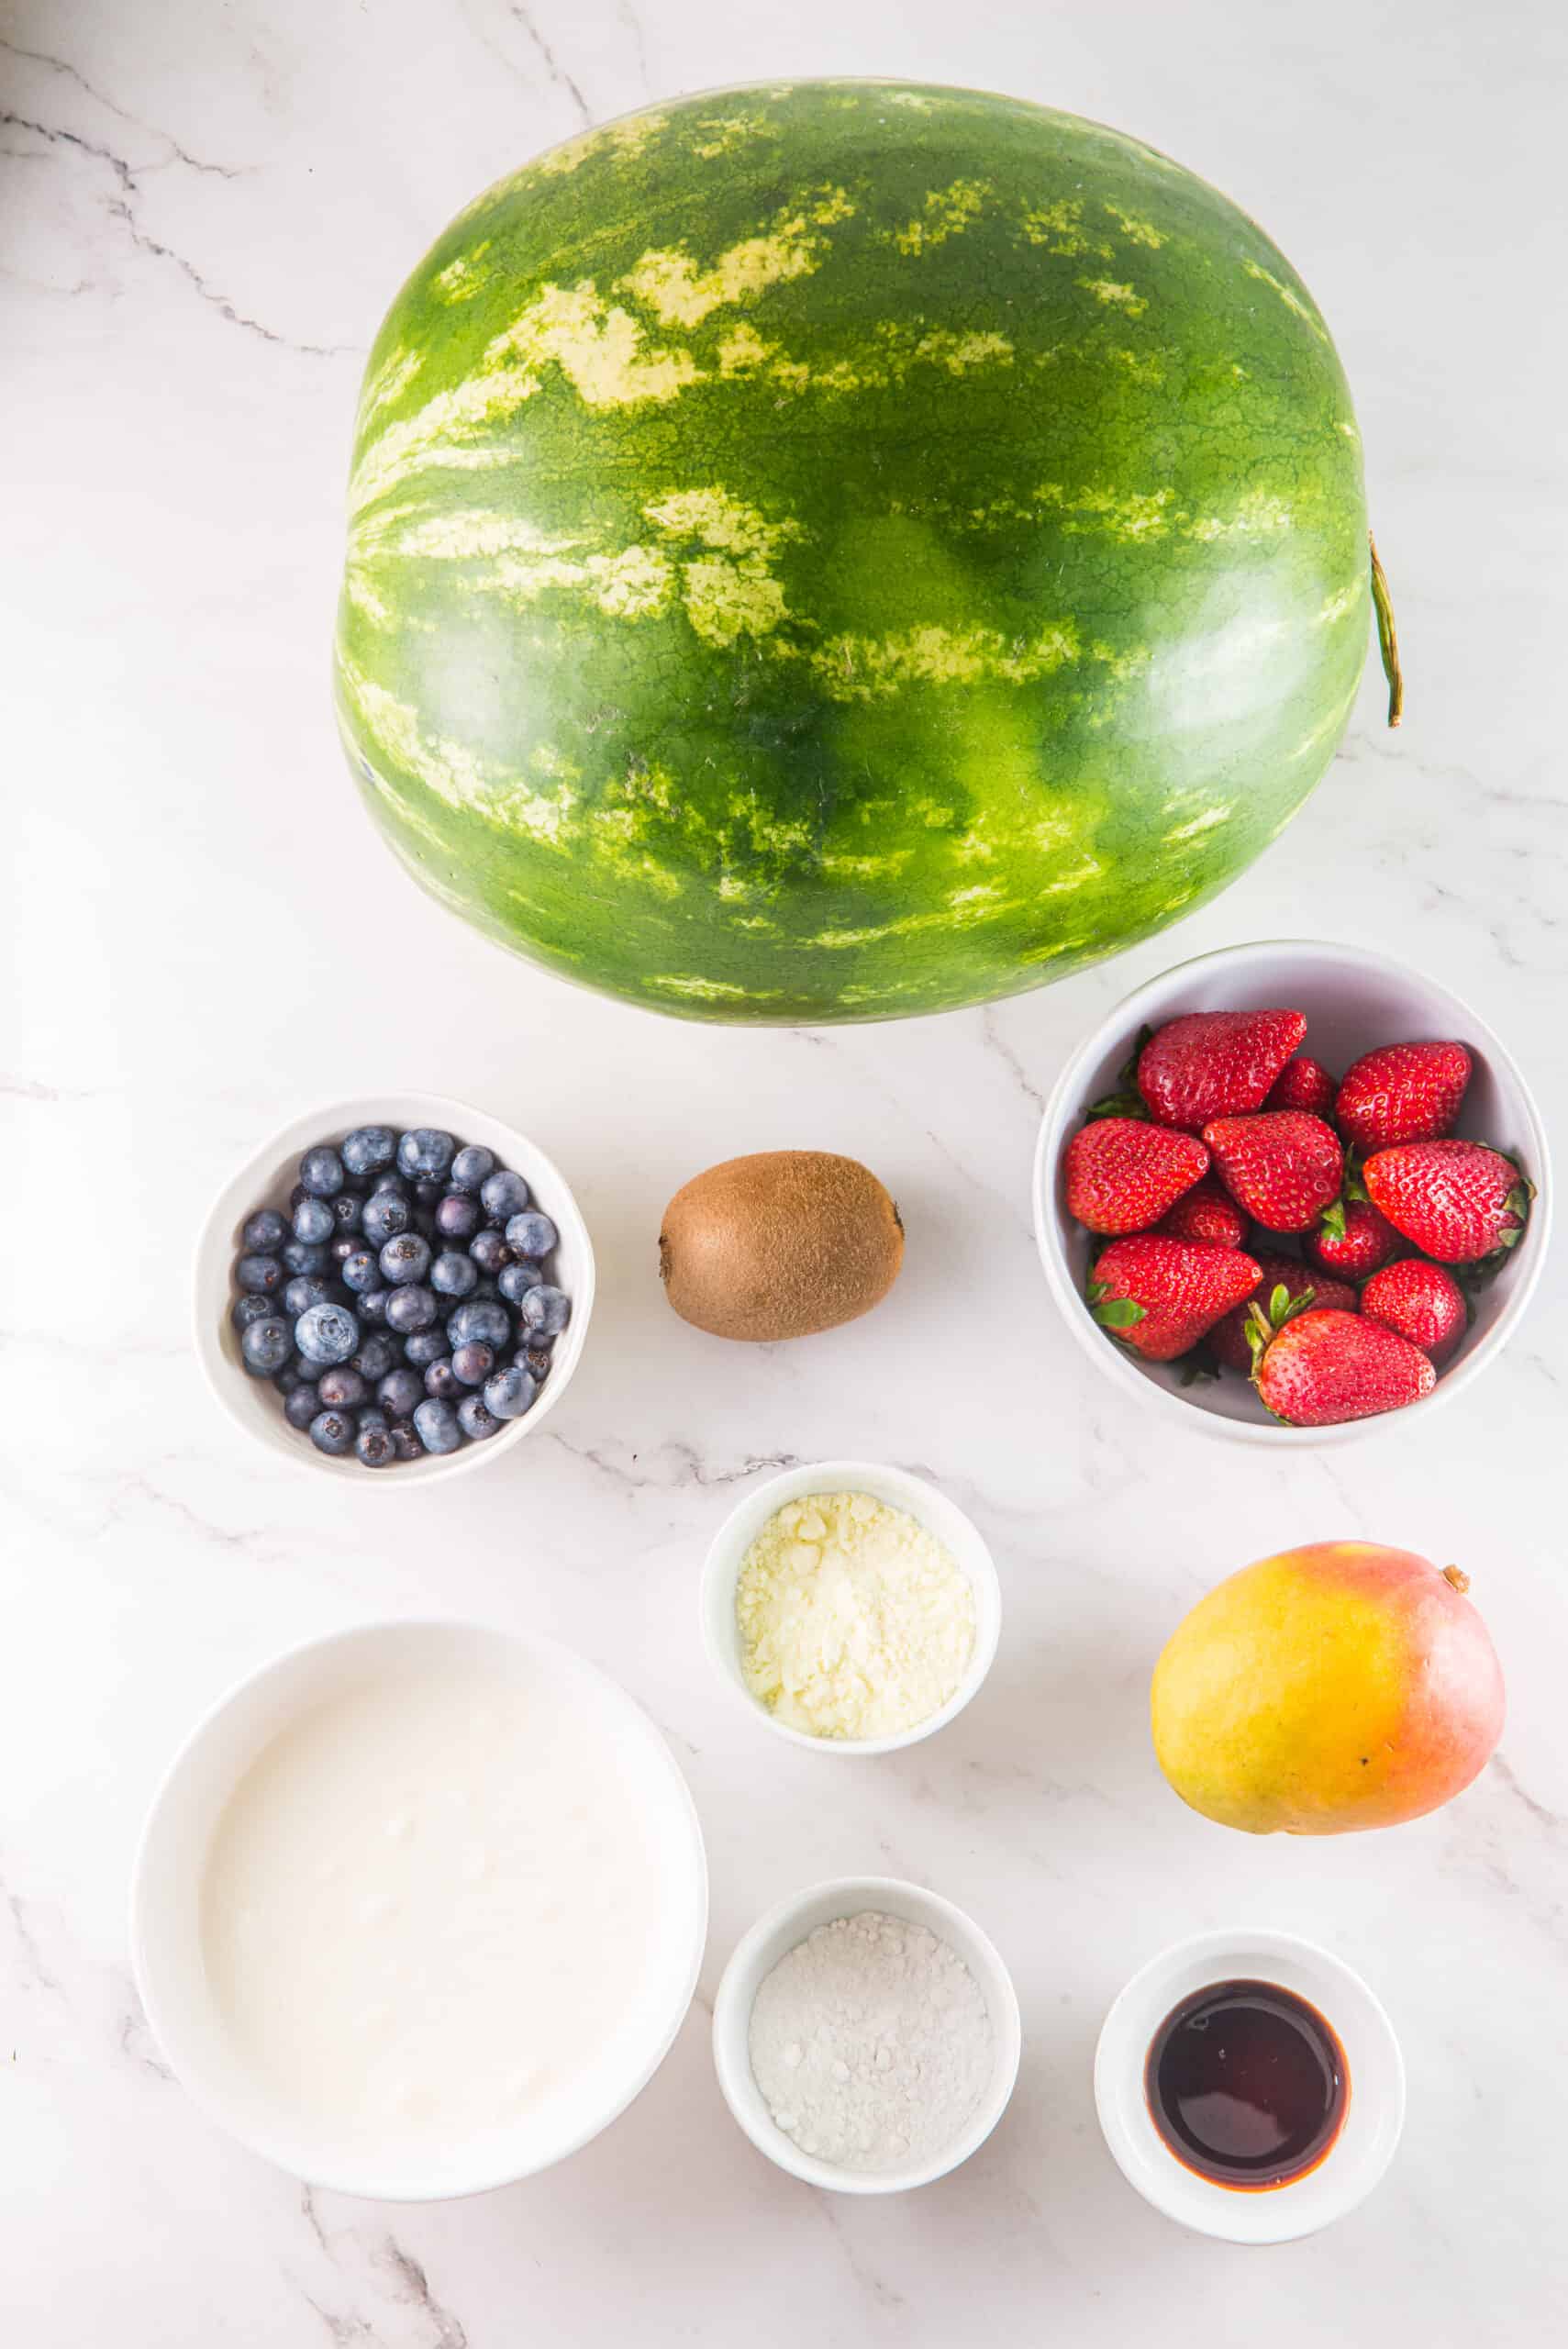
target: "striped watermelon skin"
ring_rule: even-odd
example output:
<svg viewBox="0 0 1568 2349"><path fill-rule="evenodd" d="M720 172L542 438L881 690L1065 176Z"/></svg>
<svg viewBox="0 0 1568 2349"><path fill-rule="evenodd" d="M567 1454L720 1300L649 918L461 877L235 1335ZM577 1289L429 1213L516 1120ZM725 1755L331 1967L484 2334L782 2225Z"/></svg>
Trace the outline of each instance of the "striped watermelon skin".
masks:
<svg viewBox="0 0 1568 2349"><path fill-rule="evenodd" d="M1368 644L1367 536L1359 437L1341 366L1310 295L1262 230L1209 186L1136 141L1073 117L981 94L888 83L815 83L717 93L627 118L562 147L488 191L454 221L395 298L370 357L358 417L336 667L339 720L355 774L386 837L426 886L494 936L563 975L662 1011L751 1022L822 1022L929 1012L1032 987L1119 950L1198 907L1255 858L1320 779L1348 719Z"/></svg>

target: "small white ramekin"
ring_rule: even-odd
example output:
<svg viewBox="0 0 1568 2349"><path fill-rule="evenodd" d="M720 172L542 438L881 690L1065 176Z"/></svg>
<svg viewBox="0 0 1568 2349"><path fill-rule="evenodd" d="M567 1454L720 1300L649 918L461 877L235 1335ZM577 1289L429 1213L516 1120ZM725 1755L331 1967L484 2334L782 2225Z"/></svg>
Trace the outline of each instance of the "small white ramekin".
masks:
<svg viewBox="0 0 1568 2349"><path fill-rule="evenodd" d="M295 1119L261 1147L227 1184L208 1216L198 1243L193 1284L196 1357L215 1395L234 1420L280 1461L368 1486L402 1488L468 1472L506 1453L538 1429L561 1399L580 1362L594 1306L595 1272L592 1242L574 1197L554 1163L529 1139L472 1105L432 1094L380 1095L325 1107ZM352 1456L329 1457L284 1419L282 1399L269 1380L247 1373L230 1314L240 1227L256 1209L270 1206L285 1213L301 1152L320 1141L339 1142L353 1127L384 1124L399 1130L428 1124L492 1150L501 1163L521 1175L560 1234L555 1261L557 1281L571 1298L571 1319L554 1343L550 1370L531 1408L494 1435L442 1456L429 1455L372 1472Z"/></svg>
<svg viewBox="0 0 1568 2349"><path fill-rule="evenodd" d="M862 1757L888 1753L921 1742L952 1720L975 1696L995 1659L1001 1630L1001 1594L997 1573L988 1547L972 1520L935 1486L909 1472L886 1464L838 1460L788 1469L744 1496L719 1528L707 1553L699 1596L704 1642L712 1664L754 1719L794 1745L828 1755ZM752 1695L744 1679L736 1609L737 1586L744 1556L770 1517L787 1502L816 1494L862 1490L917 1519L945 1547L972 1586L975 1609L975 1640L965 1675L946 1705L909 1730L879 1738L854 1740L818 1737L783 1723Z"/></svg>
<svg viewBox="0 0 1568 2349"><path fill-rule="evenodd" d="M845 2194L877 2195L901 2192L930 2184L965 2162L992 2133L1011 2098L1020 2062L1022 2037L1018 2003L1010 1976L996 1948L973 1920L952 1903L911 1883L882 1877L847 1877L820 1883L782 1901L751 1927L737 1946L722 1976L714 2009L713 2044L717 2080L732 2115L750 2141L775 2165L810 2185ZM749 2045L751 2018L757 1993L774 1965L817 1926L872 1909L925 1927L961 1956L984 1996L994 2034L995 2064L990 2084L969 2124L927 2165L869 2173L846 2169L805 2154L775 2122L752 2075Z"/></svg>
<svg viewBox="0 0 1568 2349"><path fill-rule="evenodd" d="M1377 953L1335 941L1262 941L1219 950L1168 970L1129 995L1088 1035L1060 1073L1041 1119L1033 1174L1033 1208L1037 1241L1048 1285L1068 1327L1094 1363L1129 1398L1208 1434L1281 1448L1316 1448L1413 1425L1462 1391L1496 1358L1526 1311L1545 1262L1553 1206L1547 1134L1529 1088L1500 1039L1462 1000L1439 983ZM1401 1410L1328 1427L1291 1429L1271 1419L1246 1378L1230 1375L1182 1386L1182 1364L1148 1364L1094 1321L1084 1294L1090 1260L1104 1242L1077 1224L1066 1210L1062 1162L1065 1146L1089 1104L1111 1092L1141 1030L1195 1011L1294 1008L1307 1017L1305 1050L1340 1076L1358 1058L1380 1044L1452 1038L1471 1047L1474 1066L1457 1131L1516 1152L1537 1190L1525 1236L1494 1281L1474 1300L1474 1321L1429 1397Z"/></svg>
<svg viewBox="0 0 1568 2349"><path fill-rule="evenodd" d="M1136 1974L1114 2002L1102 2027L1095 2060L1095 2099L1106 2144L1127 2178L1155 2209L1196 2232L1239 2243L1265 2245L1311 2234L1347 2214L1369 2195L1388 2167L1402 2132L1406 2078L1399 2047L1386 2013L1366 1984L1339 1958L1306 1941L1267 1929L1208 1932L1167 1949ZM1265 1981L1296 1994L1316 2008L1337 2034L1346 2055L1350 2094L1339 2138L1317 2167L1295 2181L1273 2188L1237 2189L1219 2186L1187 2168L1163 2142L1149 2110L1145 2083L1147 2053L1161 2024L1179 2002L1207 1985L1239 1979Z"/></svg>
<svg viewBox="0 0 1568 2349"><path fill-rule="evenodd" d="M575 2152L616 2119L654 2075L674 2040L695 1987L707 1932L707 1877L701 1827L688 1787L656 1726L619 1685L584 1658L555 1642L491 1626L447 1620L402 1620L365 1624L305 1644L274 1659L226 1694L185 1739L153 1799L142 1834L131 1890L130 1945L137 1986L154 2036L179 2082L211 2121L280 2168L316 2186L375 2199L420 2202L474 2194L528 2176ZM636 2010L605 2019L605 2042L596 2063L537 2111L470 2143L451 2143L426 2167L315 2142L244 2065L214 2004L204 1962L200 1925L201 1883L213 1832L230 1795L262 1749L295 1719L370 1672L433 1655L520 1664L558 1683L620 1750L661 1869L666 1904L649 1936Z"/></svg>

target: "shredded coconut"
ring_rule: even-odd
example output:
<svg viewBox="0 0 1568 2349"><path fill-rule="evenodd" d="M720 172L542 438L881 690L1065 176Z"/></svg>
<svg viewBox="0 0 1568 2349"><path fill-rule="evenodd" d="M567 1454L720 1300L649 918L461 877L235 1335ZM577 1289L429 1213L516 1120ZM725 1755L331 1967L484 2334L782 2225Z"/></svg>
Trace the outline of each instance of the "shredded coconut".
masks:
<svg viewBox="0 0 1568 2349"><path fill-rule="evenodd" d="M832 1492L787 1502L767 1520L743 1558L736 1588L743 1675L751 1693L786 1725L819 1738L860 1740L895 1734L917 1725L947 1704L962 1679L975 1643L973 1589L945 1548L917 1519L862 1492Z"/></svg>
<svg viewBox="0 0 1568 2349"><path fill-rule="evenodd" d="M920 2165L936 2158L970 2121L986 2091L995 2065L994 2032L983 1992L962 1958L924 1926L870 1909L818 1927L778 1962L758 1990L750 2022L749 2049L753 2077L778 2126L806 2154L853 2171L878 2171Z"/></svg>

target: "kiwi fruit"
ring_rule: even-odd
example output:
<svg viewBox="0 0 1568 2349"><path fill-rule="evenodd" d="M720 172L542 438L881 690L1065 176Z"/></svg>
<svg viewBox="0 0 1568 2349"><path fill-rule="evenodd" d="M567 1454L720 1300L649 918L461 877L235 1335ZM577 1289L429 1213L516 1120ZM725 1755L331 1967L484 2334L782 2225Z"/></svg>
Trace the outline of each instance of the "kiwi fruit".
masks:
<svg viewBox="0 0 1568 2349"><path fill-rule="evenodd" d="M660 1270L670 1304L684 1320L711 1334L739 1341L766 1342L819 1332L850 1321L874 1307L890 1289L903 1262L904 1230L895 1202L874 1174L853 1159L822 1152L778 1151L740 1157L715 1165L684 1185L668 1204L660 1234Z"/></svg>

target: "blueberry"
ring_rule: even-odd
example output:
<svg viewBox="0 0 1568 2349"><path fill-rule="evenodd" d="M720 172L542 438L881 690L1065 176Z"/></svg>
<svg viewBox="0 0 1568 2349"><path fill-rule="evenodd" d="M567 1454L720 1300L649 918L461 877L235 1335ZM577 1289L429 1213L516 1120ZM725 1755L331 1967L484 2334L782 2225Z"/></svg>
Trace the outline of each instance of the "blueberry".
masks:
<svg viewBox="0 0 1568 2349"><path fill-rule="evenodd" d="M329 1244L328 1252L333 1263L340 1268L352 1255L359 1252L360 1242L358 1235L342 1233L335 1237Z"/></svg>
<svg viewBox="0 0 1568 2349"><path fill-rule="evenodd" d="M355 1438L354 1450L360 1463L369 1468L379 1469L394 1464L398 1455L389 1429L384 1425L362 1427Z"/></svg>
<svg viewBox="0 0 1568 2349"><path fill-rule="evenodd" d="M456 1152L450 1169L450 1181L456 1190L471 1193L477 1192L495 1166L495 1154L482 1145L465 1145Z"/></svg>
<svg viewBox="0 0 1568 2349"><path fill-rule="evenodd" d="M391 1421L388 1431L394 1445L395 1458L399 1461L409 1461L422 1456L423 1447L410 1419Z"/></svg>
<svg viewBox="0 0 1568 2349"><path fill-rule="evenodd" d="M295 1319L312 1306L331 1301L334 1294L332 1284L319 1275L302 1275L291 1278L284 1291L283 1302L290 1319Z"/></svg>
<svg viewBox="0 0 1568 2349"><path fill-rule="evenodd" d="M462 1393L462 1389L450 1359L443 1356L429 1363L423 1371L423 1387L429 1396L441 1400L453 1400Z"/></svg>
<svg viewBox="0 0 1568 2349"><path fill-rule="evenodd" d="M472 1301L495 1301L500 1296L497 1278L482 1273L469 1295Z"/></svg>
<svg viewBox="0 0 1568 2349"><path fill-rule="evenodd" d="M404 1335L430 1328L438 1319L438 1302L430 1289L417 1284L411 1284L395 1288L389 1296L385 1315L387 1328Z"/></svg>
<svg viewBox="0 0 1568 2349"><path fill-rule="evenodd" d="M246 1253L239 1258L235 1269L238 1286L243 1290L270 1297L282 1289L285 1270L279 1256L261 1253Z"/></svg>
<svg viewBox="0 0 1568 2349"><path fill-rule="evenodd" d="M373 1404L359 1409L355 1415L356 1427L361 1431L370 1427L385 1428L388 1423L386 1413L379 1405Z"/></svg>
<svg viewBox="0 0 1568 2349"><path fill-rule="evenodd" d="M381 1249L378 1261L383 1277L395 1287L421 1281L430 1265L430 1249L426 1240L416 1232L405 1232L387 1241Z"/></svg>
<svg viewBox="0 0 1568 2349"><path fill-rule="evenodd" d="M547 1341L520 1349L515 1357L516 1366L526 1371L537 1384L542 1383L550 1370L552 1357Z"/></svg>
<svg viewBox="0 0 1568 2349"><path fill-rule="evenodd" d="M565 1328L571 1312L570 1299L562 1290L550 1284L545 1284L527 1291L517 1308L519 1323L527 1335L553 1337Z"/></svg>
<svg viewBox="0 0 1568 2349"><path fill-rule="evenodd" d="M345 1412L321 1409L309 1424L310 1438L319 1450L331 1456L343 1456L352 1448L355 1432L352 1421Z"/></svg>
<svg viewBox="0 0 1568 2349"><path fill-rule="evenodd" d="M425 1451L433 1454L448 1454L458 1449L462 1441L462 1432L456 1414L447 1401L428 1397L416 1409L413 1415L413 1424Z"/></svg>
<svg viewBox="0 0 1568 2349"><path fill-rule="evenodd" d="M399 1194L389 1191L377 1191L365 1204L361 1218L362 1233L368 1245L378 1249L393 1238L407 1230L411 1221L411 1213L407 1203Z"/></svg>
<svg viewBox="0 0 1568 2349"><path fill-rule="evenodd" d="M405 1198L409 1197L410 1185L394 1166L374 1177L372 1195L387 1194Z"/></svg>
<svg viewBox="0 0 1568 2349"><path fill-rule="evenodd" d="M413 1196L417 1207L423 1209L433 1219L435 1209L446 1194L446 1185L437 1178L427 1177L417 1180L413 1186Z"/></svg>
<svg viewBox="0 0 1568 2349"><path fill-rule="evenodd" d="M288 1362L293 1351L293 1341L288 1322L276 1314L250 1322L241 1334L241 1351L246 1369L257 1376L272 1376Z"/></svg>
<svg viewBox="0 0 1568 2349"><path fill-rule="evenodd" d="M519 1213L509 1219L506 1227L506 1241L516 1257L539 1260L549 1254L558 1242L558 1231L550 1219L535 1208Z"/></svg>
<svg viewBox="0 0 1568 2349"><path fill-rule="evenodd" d="M328 1249L320 1244L292 1239L285 1242L281 1252L283 1264L291 1275L308 1275L325 1273L332 1262Z"/></svg>
<svg viewBox="0 0 1568 2349"><path fill-rule="evenodd" d="M274 1209L264 1208L254 1213L244 1223L241 1232L242 1248L249 1253L275 1253L288 1235L288 1227L284 1218Z"/></svg>
<svg viewBox="0 0 1568 2349"><path fill-rule="evenodd" d="M301 1158L298 1170L300 1186L310 1196L323 1201L330 1198L343 1187L345 1174L343 1163L336 1149L328 1145L319 1145L306 1152Z"/></svg>
<svg viewBox="0 0 1568 2349"><path fill-rule="evenodd" d="M496 1277L496 1285L500 1295L515 1306L518 1304L526 1292L542 1284L544 1276L539 1264L526 1261L504 1265Z"/></svg>
<svg viewBox="0 0 1568 2349"><path fill-rule="evenodd" d="M471 1391L462 1397L457 1407L457 1418L462 1430L472 1440L481 1440L498 1432L503 1422L490 1412L481 1394Z"/></svg>
<svg viewBox="0 0 1568 2349"><path fill-rule="evenodd" d="M429 1270L429 1285L441 1296L461 1298L468 1295L477 1284L479 1274L471 1258L465 1253L449 1250L437 1256Z"/></svg>
<svg viewBox="0 0 1568 2349"><path fill-rule="evenodd" d="M444 1331L437 1326L407 1335L403 1341L403 1354L408 1364L422 1371L431 1363L446 1355L449 1350L449 1341Z"/></svg>
<svg viewBox="0 0 1568 2349"><path fill-rule="evenodd" d="M514 1365L495 1372L485 1383L483 1392L484 1403L490 1413L498 1419L506 1420L521 1416L534 1401L538 1390L536 1381L526 1369Z"/></svg>
<svg viewBox="0 0 1568 2349"><path fill-rule="evenodd" d="M500 1224L528 1207L531 1196L528 1186L521 1176L508 1170L501 1169L489 1175L481 1186L480 1198L486 1215L492 1222Z"/></svg>
<svg viewBox="0 0 1568 2349"><path fill-rule="evenodd" d="M355 1353L360 1341L359 1326L353 1315L342 1305L328 1302L310 1307L295 1322L295 1341L306 1362L328 1365L345 1361Z"/></svg>
<svg viewBox="0 0 1568 2349"><path fill-rule="evenodd" d="M309 1382L303 1381L292 1388L284 1399L284 1415L290 1425L297 1430L308 1429L319 1411L320 1406L316 1388Z"/></svg>
<svg viewBox="0 0 1568 2349"><path fill-rule="evenodd" d="M459 1305L447 1320L446 1330L454 1349L475 1341L498 1350L506 1345L511 1333L510 1317L505 1308L497 1303L470 1299Z"/></svg>
<svg viewBox="0 0 1568 2349"><path fill-rule="evenodd" d="M425 1179L444 1180L452 1163L456 1145L451 1135L440 1130L422 1128L402 1133L397 1147L397 1163L400 1173L411 1180Z"/></svg>
<svg viewBox="0 0 1568 2349"><path fill-rule="evenodd" d="M397 1341L384 1330L373 1330L367 1336L362 1336L358 1350L351 1358L352 1366L368 1384L374 1384L389 1374L398 1364L399 1352Z"/></svg>
<svg viewBox="0 0 1568 2349"><path fill-rule="evenodd" d="M329 1204L338 1231L341 1234L354 1234L359 1231L364 1203L363 1199L355 1192L345 1190L339 1193Z"/></svg>
<svg viewBox="0 0 1568 2349"><path fill-rule="evenodd" d="M305 1375L297 1364L297 1358L294 1357L291 1347L290 1360L273 1375L272 1381L275 1389L285 1397L298 1386L305 1381Z"/></svg>
<svg viewBox="0 0 1568 2349"><path fill-rule="evenodd" d="M456 1347L451 1357L451 1365L454 1376L462 1386L472 1388L481 1387L493 1370L495 1357L492 1347L478 1341L471 1341Z"/></svg>
<svg viewBox="0 0 1568 2349"><path fill-rule="evenodd" d="M491 1275L498 1273L511 1259L511 1252L501 1232L487 1228L479 1231L470 1243L469 1253L483 1274Z"/></svg>
<svg viewBox="0 0 1568 2349"><path fill-rule="evenodd" d="M392 1419L407 1419L427 1391L426 1383L417 1370L406 1366L394 1368L382 1378L376 1387L377 1400Z"/></svg>
<svg viewBox="0 0 1568 2349"><path fill-rule="evenodd" d="M236 1298L230 1308L230 1319L235 1329L241 1333L252 1323L275 1315L277 1307L275 1299L259 1292L245 1292Z"/></svg>
<svg viewBox="0 0 1568 2349"><path fill-rule="evenodd" d="M460 1192L450 1192L438 1202L435 1211L435 1223L438 1233L444 1239L466 1241L475 1234L481 1224L481 1210L476 1200Z"/></svg>
<svg viewBox="0 0 1568 2349"><path fill-rule="evenodd" d="M382 1126L365 1126L353 1129L341 1145L341 1159L349 1174L357 1177L373 1175L391 1166L395 1153L395 1136L392 1128Z"/></svg>
<svg viewBox="0 0 1568 2349"><path fill-rule="evenodd" d="M288 1203L290 1216L309 1195L303 1184L296 1182L290 1193Z"/></svg>
<svg viewBox="0 0 1568 2349"><path fill-rule="evenodd" d="M380 1288L381 1275L376 1256L368 1250L357 1248L342 1261L339 1276L350 1290L361 1295Z"/></svg>
<svg viewBox="0 0 1568 2349"><path fill-rule="evenodd" d="M384 1322L386 1305L392 1292L384 1287L379 1287L355 1295L355 1309L362 1323L381 1324Z"/></svg>
<svg viewBox="0 0 1568 2349"><path fill-rule="evenodd" d="M369 1391L366 1380L361 1373L348 1364L340 1364L325 1371L318 1381L318 1391L322 1407L332 1409L352 1409L363 1403Z"/></svg>
<svg viewBox="0 0 1568 2349"><path fill-rule="evenodd" d="M307 1243L325 1243L334 1235L336 1226L332 1209L323 1199L311 1196L303 1199L294 1212L293 1230L295 1238Z"/></svg>

